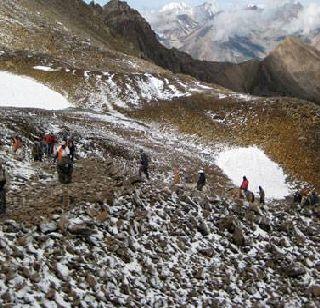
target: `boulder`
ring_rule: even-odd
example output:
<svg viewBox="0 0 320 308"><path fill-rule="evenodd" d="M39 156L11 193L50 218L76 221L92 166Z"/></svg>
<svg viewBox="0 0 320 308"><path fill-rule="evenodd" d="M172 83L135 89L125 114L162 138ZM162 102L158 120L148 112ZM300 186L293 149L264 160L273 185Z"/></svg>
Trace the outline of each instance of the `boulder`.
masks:
<svg viewBox="0 0 320 308"><path fill-rule="evenodd" d="M87 224L83 223L84 224L77 224L69 225L68 227L68 231L72 234L78 236L89 236L95 233L95 231L90 228Z"/></svg>
<svg viewBox="0 0 320 308"><path fill-rule="evenodd" d="M238 227L237 226L232 235L232 240L235 245L239 246L243 246L245 243L245 239L242 229Z"/></svg>
<svg viewBox="0 0 320 308"><path fill-rule="evenodd" d="M312 296L318 298L320 298L320 285L314 285L312 286L308 289L308 293Z"/></svg>
<svg viewBox="0 0 320 308"><path fill-rule="evenodd" d="M51 233L56 231L58 230L58 226L57 223L53 222L49 222L51 223L44 223L40 224L40 228L39 226L41 232L45 234Z"/></svg>
<svg viewBox="0 0 320 308"><path fill-rule="evenodd" d="M202 221L198 224L197 228L198 232L199 232L204 236L208 236L210 233L210 231L207 225L204 221Z"/></svg>
<svg viewBox="0 0 320 308"><path fill-rule="evenodd" d="M304 267L300 264L291 264L290 266L283 268L285 275L291 278L298 278L306 274L306 271Z"/></svg>
<svg viewBox="0 0 320 308"><path fill-rule="evenodd" d="M223 231L226 230L228 230L228 232L233 233L235 231L237 224L235 217L231 216L227 216L223 218L219 221L219 229Z"/></svg>

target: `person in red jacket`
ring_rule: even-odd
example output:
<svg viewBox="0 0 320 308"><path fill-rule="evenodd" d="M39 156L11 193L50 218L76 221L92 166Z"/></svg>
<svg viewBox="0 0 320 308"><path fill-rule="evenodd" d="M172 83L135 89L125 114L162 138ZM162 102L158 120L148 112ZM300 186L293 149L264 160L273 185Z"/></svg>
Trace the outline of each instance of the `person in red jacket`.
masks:
<svg viewBox="0 0 320 308"><path fill-rule="evenodd" d="M243 176L243 180L241 185L240 188L243 192L244 190L244 193L247 193L249 185L249 182L247 178L245 177L247 176Z"/></svg>

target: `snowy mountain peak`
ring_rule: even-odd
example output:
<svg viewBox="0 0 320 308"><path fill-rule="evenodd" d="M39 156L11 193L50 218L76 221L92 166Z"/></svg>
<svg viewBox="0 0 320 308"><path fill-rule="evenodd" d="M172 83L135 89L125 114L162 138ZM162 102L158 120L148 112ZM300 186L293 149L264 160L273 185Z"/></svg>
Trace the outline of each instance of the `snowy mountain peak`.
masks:
<svg viewBox="0 0 320 308"><path fill-rule="evenodd" d="M183 2L172 2L162 7L160 11L162 12L171 11L181 11L189 9L191 9L191 7L187 4Z"/></svg>
<svg viewBox="0 0 320 308"><path fill-rule="evenodd" d="M248 10L258 10L259 9L258 5L254 4L248 4L246 8Z"/></svg>

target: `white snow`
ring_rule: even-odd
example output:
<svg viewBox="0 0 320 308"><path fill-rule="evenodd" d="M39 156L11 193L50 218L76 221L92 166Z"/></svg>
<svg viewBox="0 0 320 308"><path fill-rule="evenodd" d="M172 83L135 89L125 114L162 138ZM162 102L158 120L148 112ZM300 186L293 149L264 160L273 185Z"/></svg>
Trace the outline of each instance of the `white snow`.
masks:
<svg viewBox="0 0 320 308"><path fill-rule="evenodd" d="M0 107L36 108L50 110L58 110L65 109L71 106L67 99L62 95L52 90L46 86L30 78L24 76L20 76L4 71L0 71Z"/></svg>
<svg viewBox="0 0 320 308"><path fill-rule="evenodd" d="M224 151L218 154L216 159L216 163L230 179L235 185L240 186L244 175L249 179L249 189L254 192L258 192L259 185L263 187L265 191L267 199L281 199L290 194L289 186L286 182L286 176L281 167L274 162L261 150L256 147L250 147L246 148L235 148Z"/></svg>
<svg viewBox="0 0 320 308"><path fill-rule="evenodd" d="M47 72L52 72L59 71L59 69L54 69L50 67L46 66L34 66L33 69Z"/></svg>

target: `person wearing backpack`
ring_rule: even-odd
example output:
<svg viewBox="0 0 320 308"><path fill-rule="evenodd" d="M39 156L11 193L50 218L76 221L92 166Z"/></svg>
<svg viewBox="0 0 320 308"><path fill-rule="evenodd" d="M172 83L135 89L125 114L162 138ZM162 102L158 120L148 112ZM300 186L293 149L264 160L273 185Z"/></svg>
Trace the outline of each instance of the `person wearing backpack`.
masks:
<svg viewBox="0 0 320 308"><path fill-rule="evenodd" d="M32 150L32 155L35 162L38 161L42 162L43 155L43 151L42 146L38 138L36 138L33 145Z"/></svg>
<svg viewBox="0 0 320 308"><path fill-rule="evenodd" d="M67 145L67 141L62 141L61 145L57 148L57 152L54 161L57 162L57 169L59 182L62 184L67 184L71 183L72 179L73 167L72 162L70 158L70 151Z"/></svg>
<svg viewBox="0 0 320 308"><path fill-rule="evenodd" d="M150 179L148 170L149 164L149 159L146 153L141 149L140 152L140 162L139 175L141 179L142 173L144 173L145 174L147 179L149 180Z"/></svg>
<svg viewBox="0 0 320 308"><path fill-rule="evenodd" d="M6 212L6 191L5 187L6 183L6 173L4 168L2 164L0 162L0 214L5 214Z"/></svg>
<svg viewBox="0 0 320 308"><path fill-rule="evenodd" d="M198 173L197 188L198 191L202 191L204 186L205 186L206 182L206 178L205 173L203 170L200 170Z"/></svg>

